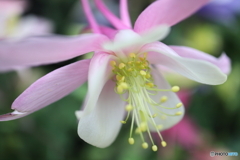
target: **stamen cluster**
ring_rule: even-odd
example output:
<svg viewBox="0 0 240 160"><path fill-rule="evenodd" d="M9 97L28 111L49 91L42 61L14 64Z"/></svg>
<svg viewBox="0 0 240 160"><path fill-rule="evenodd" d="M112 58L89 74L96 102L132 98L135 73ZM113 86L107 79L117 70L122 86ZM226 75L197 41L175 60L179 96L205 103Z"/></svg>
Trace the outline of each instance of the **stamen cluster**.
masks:
<svg viewBox="0 0 240 160"><path fill-rule="evenodd" d="M132 118L131 127L130 131L129 144L134 144L133 132L134 128L134 121L136 124L135 133L140 135L142 142L142 146L144 149L148 148L148 144L145 140L143 134L145 132L148 134L152 144L152 150L157 151L158 149L153 140L150 131L150 127L154 129L158 134L161 140L162 145L164 148L167 144L163 139L161 135L159 130L163 129L163 124L156 124L154 118L158 118L165 119L169 116L178 116L182 114L181 112L177 112L173 115L168 114L160 109L175 109L180 107L183 105L180 103L176 104L176 106L172 108L162 106L162 104L168 100L168 96L164 96L160 98L159 102L155 102L150 96L155 95L160 91L170 92L169 91L175 92L179 91L179 87L175 86L170 89L158 89L154 82L153 78L151 74L151 70L150 65L147 59L147 53L137 55L134 53L130 53L127 58L118 62L112 60L110 63L112 67L112 71L116 76L112 79L116 82L115 92L120 95L123 100L127 102L127 104L125 108L128 113L126 119L120 122L125 124L131 114ZM127 92L127 99L124 99L123 94Z"/></svg>

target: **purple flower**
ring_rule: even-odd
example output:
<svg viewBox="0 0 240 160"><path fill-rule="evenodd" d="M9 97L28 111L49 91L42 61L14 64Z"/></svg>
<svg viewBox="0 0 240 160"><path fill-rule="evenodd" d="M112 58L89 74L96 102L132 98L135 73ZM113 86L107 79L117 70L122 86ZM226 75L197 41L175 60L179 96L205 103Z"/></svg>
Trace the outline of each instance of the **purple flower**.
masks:
<svg viewBox="0 0 240 160"><path fill-rule="evenodd" d="M212 19L211 20L220 22L226 24L234 22L236 18L236 15L240 13L240 1L238 0L212 0L209 4L205 6L200 10L199 10L198 14L208 19Z"/></svg>

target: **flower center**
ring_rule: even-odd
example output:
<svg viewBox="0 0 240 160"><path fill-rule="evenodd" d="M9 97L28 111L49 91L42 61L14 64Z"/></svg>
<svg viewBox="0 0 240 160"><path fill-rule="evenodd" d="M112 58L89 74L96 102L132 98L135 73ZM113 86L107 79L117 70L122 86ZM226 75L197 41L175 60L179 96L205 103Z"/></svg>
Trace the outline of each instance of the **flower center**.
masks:
<svg viewBox="0 0 240 160"><path fill-rule="evenodd" d="M175 109L181 107L183 103L178 103L174 108L164 107L162 104L168 100L167 96L160 97L159 102L155 102L151 97L151 95L156 95L160 91L167 91L178 92L180 87L175 86L168 90L164 89L158 89L154 82L153 78L152 78L150 65L147 59L147 53L137 55L131 52L126 60L118 62L112 60L110 63L112 67L112 71L115 75L114 79L113 79L116 83L115 92L120 95L123 100L127 102L126 108L125 108L128 113L126 119L120 123L125 124L131 114L132 118L130 132L130 136L128 140L130 144L134 144L133 131L134 129L136 134L139 134L142 140L142 146L144 149L148 148L148 144L144 138L143 133L148 133L149 137L152 144L152 150L157 151L158 149L154 142L150 132L150 128L158 133L159 138L160 136L162 146L165 147L167 144L163 139L159 130L163 128L163 124L157 124L154 118L159 118L163 119L169 116L178 116L182 114L182 112L177 112L173 115L168 114L161 110L161 108L168 109ZM126 100L123 96L126 92L128 96ZM135 122L138 127L134 128L134 122Z"/></svg>

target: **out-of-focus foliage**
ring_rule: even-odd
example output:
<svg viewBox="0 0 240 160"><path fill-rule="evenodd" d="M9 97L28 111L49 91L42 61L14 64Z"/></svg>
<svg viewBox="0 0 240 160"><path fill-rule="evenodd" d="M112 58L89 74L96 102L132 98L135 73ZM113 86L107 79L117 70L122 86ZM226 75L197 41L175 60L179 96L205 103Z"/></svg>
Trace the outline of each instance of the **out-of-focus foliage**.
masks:
<svg viewBox="0 0 240 160"><path fill-rule="evenodd" d="M129 128L128 124L124 125L116 141L109 147L104 149L100 149L90 145L81 140L77 134L77 121L74 112L80 108L87 90L87 83L68 96L57 102L35 113L23 118L17 120L6 122L0 122L0 160L7 160L91 160L144 160L148 159L181 160L192 159L197 160L210 158L209 153L213 151L225 152L228 151L240 153L240 77L240 15L235 15L237 22L226 25L207 19L207 20L196 14L172 28L170 35L164 41L166 44L190 46L209 53L215 56L219 56L223 50L232 59L232 71L227 82L220 86L210 86L197 84L183 78L169 76L171 83L175 85L179 85L190 91L188 106L186 115L190 121L192 121L198 131L195 136L200 138L201 143L197 145L187 148L173 137L166 148L159 147L159 152L156 153L149 149L143 150L140 145L140 140L135 139L136 143L132 146L127 143ZM73 14L79 13L74 10L79 3L77 0L31 0L28 8L24 15L35 14L51 20L55 26L55 33L60 34L77 33L73 26L84 24L73 20ZM36 79L53 70L70 62L64 62L58 64L41 67L35 67L32 74L27 78L29 82L23 82L15 72L5 73L0 74L0 114L6 113L11 111L10 107L15 98L28 86ZM150 0L129 0L129 9L133 22L139 13L153 1ZM230 157L220 157L224 159L235 159ZM78 16L85 16L80 11Z"/></svg>

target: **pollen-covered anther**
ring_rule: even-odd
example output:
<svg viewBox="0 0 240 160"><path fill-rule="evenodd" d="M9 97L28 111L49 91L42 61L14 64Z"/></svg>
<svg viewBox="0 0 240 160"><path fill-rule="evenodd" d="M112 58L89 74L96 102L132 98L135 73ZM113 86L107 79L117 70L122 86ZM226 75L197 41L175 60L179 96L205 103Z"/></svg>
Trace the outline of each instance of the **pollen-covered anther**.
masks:
<svg viewBox="0 0 240 160"><path fill-rule="evenodd" d="M151 76L148 72L145 77L148 79L152 77Z"/></svg>
<svg viewBox="0 0 240 160"><path fill-rule="evenodd" d="M157 117L157 114L153 114L151 117L153 118Z"/></svg>
<svg viewBox="0 0 240 160"><path fill-rule="evenodd" d="M154 86L154 84L152 83L146 83L146 87L147 86L151 88L155 87Z"/></svg>
<svg viewBox="0 0 240 160"><path fill-rule="evenodd" d="M165 147L167 146L167 143L164 141L162 141L161 144L164 148Z"/></svg>
<svg viewBox="0 0 240 160"><path fill-rule="evenodd" d="M145 59L143 57L139 57L139 60L144 61Z"/></svg>
<svg viewBox="0 0 240 160"><path fill-rule="evenodd" d="M143 132L147 131L147 124L145 123L141 123L139 128L141 128L139 129Z"/></svg>
<svg viewBox="0 0 240 160"><path fill-rule="evenodd" d="M119 69L123 69L126 65L124 63L120 63L119 65Z"/></svg>
<svg viewBox="0 0 240 160"><path fill-rule="evenodd" d="M129 138L128 140L129 144L133 145L135 141L134 140L133 138Z"/></svg>
<svg viewBox="0 0 240 160"><path fill-rule="evenodd" d="M182 103L178 103L176 106L176 108L180 108L183 104Z"/></svg>
<svg viewBox="0 0 240 160"><path fill-rule="evenodd" d="M142 142L142 147L145 149L149 148L148 147L148 143L144 142L143 144Z"/></svg>
<svg viewBox="0 0 240 160"><path fill-rule="evenodd" d="M141 133L141 129L140 128L136 128L135 132L136 134L140 134Z"/></svg>
<svg viewBox="0 0 240 160"><path fill-rule="evenodd" d="M148 54L146 51L144 54L144 58L147 58Z"/></svg>
<svg viewBox="0 0 240 160"><path fill-rule="evenodd" d="M133 62L134 61L131 61L127 62L127 64L131 65Z"/></svg>
<svg viewBox="0 0 240 160"><path fill-rule="evenodd" d="M142 65L140 65L141 70L142 69L146 69L146 66Z"/></svg>
<svg viewBox="0 0 240 160"><path fill-rule="evenodd" d="M157 125L157 129L159 130L163 129L163 125Z"/></svg>
<svg viewBox="0 0 240 160"><path fill-rule="evenodd" d="M137 61L136 64L141 64L141 61Z"/></svg>
<svg viewBox="0 0 240 160"><path fill-rule="evenodd" d="M125 76L116 75L117 82L118 81L122 82L121 81L123 82L125 80Z"/></svg>
<svg viewBox="0 0 240 160"><path fill-rule="evenodd" d="M162 146L167 146L166 142L163 139L161 135L160 130L164 129L163 125L159 125L155 122L156 118L160 118L163 122L167 118L168 114L164 113L160 108L167 109L162 103L167 101L169 97L165 96L159 97L160 101L156 102L151 97L159 92L175 92L179 91L179 87L175 86L169 89L159 89L155 84L151 74L151 66L147 59L147 53L139 54L133 53L129 53L125 59L120 59L116 61L111 61L110 64L112 67L112 71L115 76L111 79L117 84L114 89L116 93L120 95L120 98L127 102L125 109L127 111L127 115L124 120L120 121L122 124L126 124L130 116L132 116L132 119L130 131L130 135L127 142L131 145L135 143L135 139L133 137L134 132L140 136L142 140L142 144L141 144L144 149L148 149L148 143L144 139L144 134L148 134L151 141L150 147L153 151L157 151L159 147L155 144L151 135L149 125L154 126L155 130L158 134L162 142ZM175 109L182 105L178 104L173 108L168 109ZM129 96L126 98L121 94L125 93ZM175 114L180 114L177 110ZM133 127L135 123L138 127Z"/></svg>
<svg viewBox="0 0 240 160"><path fill-rule="evenodd" d="M140 73L142 76L146 76L147 73L145 71L141 70Z"/></svg>
<svg viewBox="0 0 240 160"><path fill-rule="evenodd" d="M131 53L130 52L129 57L134 58L136 58L136 54L135 53Z"/></svg>
<svg viewBox="0 0 240 160"><path fill-rule="evenodd" d="M152 150L156 152L158 149L159 148L155 145L153 145L152 148Z"/></svg>
<svg viewBox="0 0 240 160"><path fill-rule="evenodd" d="M179 86L173 86L171 90L173 91L171 92L177 92L181 89L180 88Z"/></svg>
<svg viewBox="0 0 240 160"><path fill-rule="evenodd" d="M167 116L165 115L161 115L160 119L161 118L163 120L167 119Z"/></svg>
<svg viewBox="0 0 240 160"><path fill-rule="evenodd" d="M120 85L123 89L128 89L128 84L124 82L121 82Z"/></svg>
<svg viewBox="0 0 240 160"><path fill-rule="evenodd" d="M127 104L125 108L126 110L127 111L132 111L133 110L133 106L129 104L128 105Z"/></svg>
<svg viewBox="0 0 240 160"><path fill-rule="evenodd" d="M180 111L178 112L176 112L175 115L182 115L182 112Z"/></svg>
<svg viewBox="0 0 240 160"><path fill-rule="evenodd" d="M161 103L163 103L167 101L168 99L168 97L166 96L162 96L160 100Z"/></svg>
<svg viewBox="0 0 240 160"><path fill-rule="evenodd" d="M126 121L119 121L123 124L126 124Z"/></svg>
<svg viewBox="0 0 240 160"><path fill-rule="evenodd" d="M126 71L131 72L134 70L132 68L127 68L129 69Z"/></svg>
<svg viewBox="0 0 240 160"><path fill-rule="evenodd" d="M116 62L114 61L110 61L110 64L112 67L116 66Z"/></svg>
<svg viewBox="0 0 240 160"><path fill-rule="evenodd" d="M117 88L117 92L118 94L122 94L124 90L124 88L120 85L118 85Z"/></svg>

